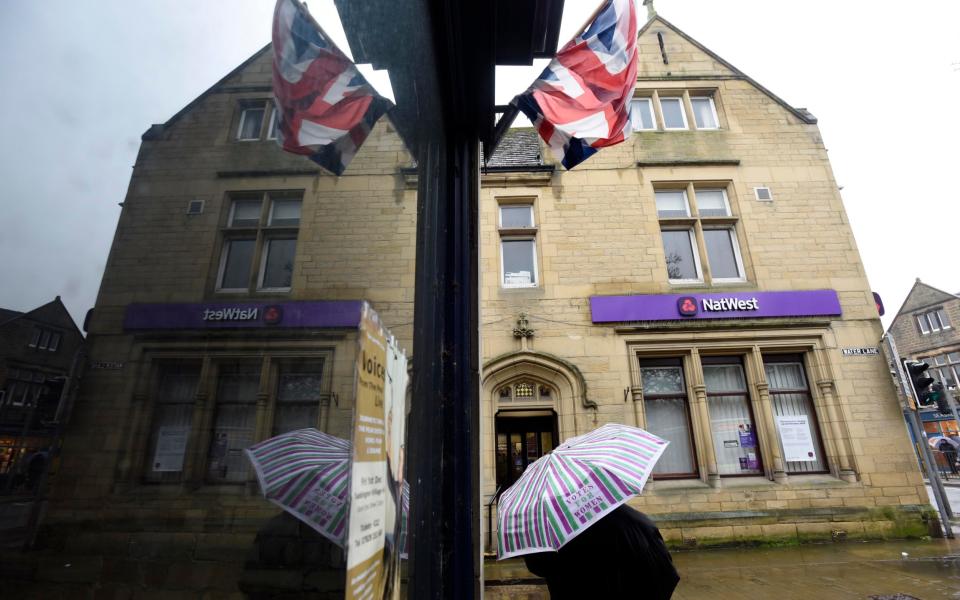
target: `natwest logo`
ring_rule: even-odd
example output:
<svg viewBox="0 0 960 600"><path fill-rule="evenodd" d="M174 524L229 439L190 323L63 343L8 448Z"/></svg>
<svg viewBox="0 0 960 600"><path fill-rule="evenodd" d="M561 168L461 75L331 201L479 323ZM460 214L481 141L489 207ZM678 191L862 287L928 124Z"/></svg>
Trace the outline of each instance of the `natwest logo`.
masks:
<svg viewBox="0 0 960 600"><path fill-rule="evenodd" d="M755 297L747 300L735 298L711 299L702 299L703 310L707 312L736 311L753 311L759 309L759 300Z"/></svg>
<svg viewBox="0 0 960 600"><path fill-rule="evenodd" d="M266 324L273 325L278 323L282 320L283 314L282 307L275 305L268 306L263 309L263 319Z"/></svg>
<svg viewBox="0 0 960 600"><path fill-rule="evenodd" d="M207 321L252 321L257 319L259 314L259 309L254 306L249 308L235 308L211 309L204 309L202 316L202 320Z"/></svg>
<svg viewBox="0 0 960 600"><path fill-rule="evenodd" d="M695 298L691 296L686 296L678 298L677 305L679 313L683 316L695 316L698 312L698 306Z"/></svg>

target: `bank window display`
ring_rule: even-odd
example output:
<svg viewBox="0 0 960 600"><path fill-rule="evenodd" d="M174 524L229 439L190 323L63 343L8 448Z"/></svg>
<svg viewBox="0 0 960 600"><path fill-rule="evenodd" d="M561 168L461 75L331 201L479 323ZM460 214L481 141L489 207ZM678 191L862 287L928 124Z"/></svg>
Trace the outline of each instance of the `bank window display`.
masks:
<svg viewBox="0 0 960 600"><path fill-rule="evenodd" d="M819 430L818 421L801 356L793 355L772 355L764 357L765 372L774 413L775 424L786 467L787 474L822 473L829 472Z"/></svg>
<svg viewBox="0 0 960 600"><path fill-rule="evenodd" d="M640 370L647 429L651 432L669 441L669 445L653 470L653 477L658 478L681 478L697 476L697 467L694 450L689 411L689 402L686 390L681 359L651 359L640 361Z"/></svg>
<svg viewBox="0 0 960 600"><path fill-rule="evenodd" d="M257 290L276 292L288 292L292 286L299 226L301 218L302 192L237 193L231 196L226 225L222 232L223 242L216 280L216 291L229 293L247 293Z"/></svg>
<svg viewBox="0 0 960 600"><path fill-rule="evenodd" d="M318 426L319 409L322 397L323 360L282 363L278 370L276 399L272 432L273 436L299 429Z"/></svg>
<svg viewBox="0 0 960 600"><path fill-rule="evenodd" d="M253 444L256 421L256 402L260 379L260 363L248 362L219 364L218 369L214 414L206 465L207 469L207 479L212 482L240 483L246 481L248 464L243 454L243 449Z"/></svg>
<svg viewBox="0 0 960 600"><path fill-rule="evenodd" d="M762 475L762 465L755 423L752 413L747 384L741 359L737 357L703 357L703 374L710 417L711 434L720 475Z"/></svg>
<svg viewBox="0 0 960 600"><path fill-rule="evenodd" d="M190 435L195 402L200 378L200 363L171 363L159 365L156 391L154 396L152 425L147 450L145 480L157 482L179 482L185 465L187 445Z"/></svg>
<svg viewBox="0 0 960 600"><path fill-rule="evenodd" d="M500 237L501 283L504 288L521 288L538 287L538 278L536 242L537 228L534 220L533 205L529 203L523 204L506 204L499 206L498 224Z"/></svg>

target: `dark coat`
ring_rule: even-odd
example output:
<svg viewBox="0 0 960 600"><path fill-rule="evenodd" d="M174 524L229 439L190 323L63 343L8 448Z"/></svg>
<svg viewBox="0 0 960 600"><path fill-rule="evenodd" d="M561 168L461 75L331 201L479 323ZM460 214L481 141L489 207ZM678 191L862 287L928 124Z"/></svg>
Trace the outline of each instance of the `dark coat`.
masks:
<svg viewBox="0 0 960 600"><path fill-rule="evenodd" d="M668 600L680 580L657 526L645 515L623 504L562 547L559 551L533 554L524 556L527 567L531 572L546 579L552 600L598 598Z"/></svg>

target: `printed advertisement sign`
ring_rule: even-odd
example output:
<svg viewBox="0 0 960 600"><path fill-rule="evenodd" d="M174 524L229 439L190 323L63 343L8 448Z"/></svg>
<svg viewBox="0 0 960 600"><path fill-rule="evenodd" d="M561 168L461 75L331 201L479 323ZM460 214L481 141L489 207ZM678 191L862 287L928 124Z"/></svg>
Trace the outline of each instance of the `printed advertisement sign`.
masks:
<svg viewBox="0 0 960 600"><path fill-rule="evenodd" d="M794 415L792 416L777 416L776 420L784 455L784 460L788 462L813 462L817 460L814 442L812 438L807 415Z"/></svg>
<svg viewBox="0 0 960 600"><path fill-rule="evenodd" d="M347 566L346 599L365 599L381 598L384 591L384 551L386 532L388 484L385 439L386 431L385 398L387 359L387 338L376 314L368 305L364 304L359 327L353 441L353 458L351 470L350 503L347 548Z"/></svg>

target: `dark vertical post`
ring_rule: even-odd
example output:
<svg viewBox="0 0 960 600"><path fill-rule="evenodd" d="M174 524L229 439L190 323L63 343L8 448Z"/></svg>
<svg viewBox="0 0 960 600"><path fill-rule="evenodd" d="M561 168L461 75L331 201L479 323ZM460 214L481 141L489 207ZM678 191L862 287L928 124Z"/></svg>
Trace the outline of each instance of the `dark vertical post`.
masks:
<svg viewBox="0 0 960 600"><path fill-rule="evenodd" d="M479 355L478 248L479 143L476 137L447 129L421 144L419 153L413 395L410 419L411 551L409 596L416 599L471 598L480 597L479 428Z"/></svg>

